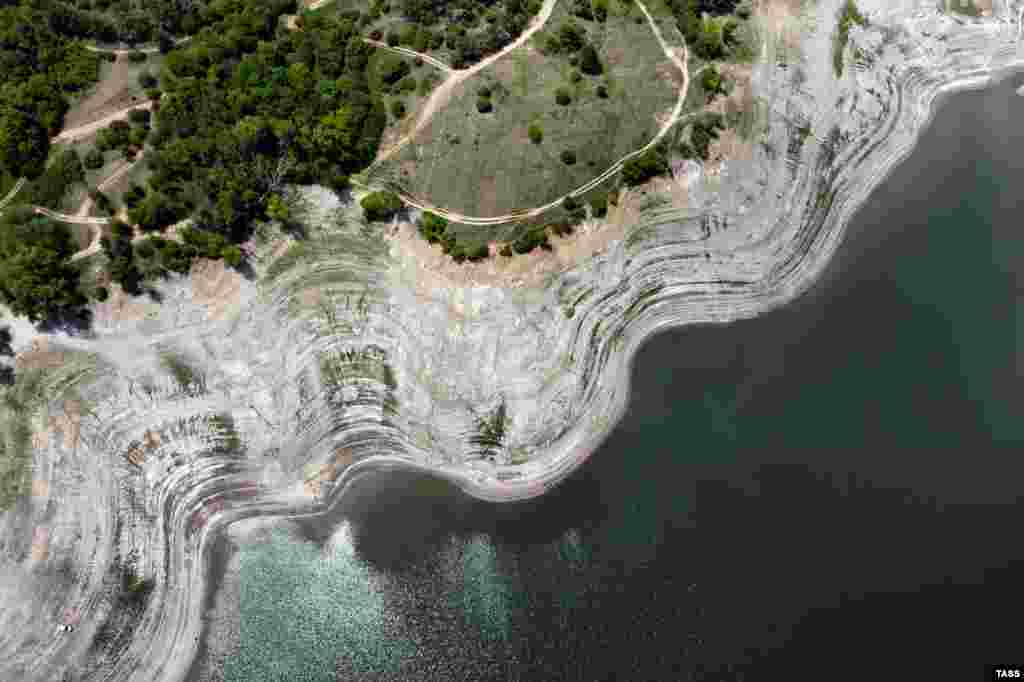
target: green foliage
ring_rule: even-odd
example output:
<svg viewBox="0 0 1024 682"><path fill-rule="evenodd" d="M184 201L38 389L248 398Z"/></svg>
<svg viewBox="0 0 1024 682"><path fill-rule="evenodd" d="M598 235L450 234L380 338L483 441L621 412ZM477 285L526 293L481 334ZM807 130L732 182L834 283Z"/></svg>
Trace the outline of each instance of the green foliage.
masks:
<svg viewBox="0 0 1024 682"><path fill-rule="evenodd" d="M567 88L563 87L559 87L556 91L556 103L562 106L568 106L572 101L571 96Z"/></svg>
<svg viewBox="0 0 1024 682"><path fill-rule="evenodd" d="M39 205L53 209L59 209L65 195L72 186L84 181L85 175L82 163L76 151L72 149L67 149L56 155L54 159L41 175L31 182L22 191L21 199L27 203Z"/></svg>
<svg viewBox="0 0 1024 682"><path fill-rule="evenodd" d="M242 264L243 256L241 249L236 245L230 245L223 248L221 256L227 265L234 268L237 268Z"/></svg>
<svg viewBox="0 0 1024 682"><path fill-rule="evenodd" d="M401 199L397 195L392 192L384 191L378 191L370 194L363 198L360 204L364 212L366 219L370 221L383 221L391 219L402 207Z"/></svg>
<svg viewBox="0 0 1024 682"><path fill-rule="evenodd" d="M853 24L864 27L869 23L860 12L853 0L847 0L841 9L836 33L833 40L833 65L835 74L837 78L842 75L844 68L844 53L849 40L849 33Z"/></svg>
<svg viewBox="0 0 1024 682"><path fill-rule="evenodd" d="M539 246L546 249L551 249L546 230L544 227L534 227L522 233L512 244L512 250L516 253L523 254L531 251Z"/></svg>
<svg viewBox="0 0 1024 682"><path fill-rule="evenodd" d="M562 49L569 52L574 52L578 51L583 47L585 39L585 33L580 26L573 21L568 21L561 26L559 30L558 36Z"/></svg>
<svg viewBox="0 0 1024 682"><path fill-rule="evenodd" d="M701 159L707 160L709 152L709 146L712 141L718 138L718 131L725 128L724 116L710 111L697 118L692 125L690 137L692 147L695 155Z"/></svg>
<svg viewBox="0 0 1024 682"><path fill-rule="evenodd" d="M643 154L633 157L624 164L622 170L622 177L625 184L629 186L636 186L655 176L667 173L669 169L667 158L664 151L657 145Z"/></svg>
<svg viewBox="0 0 1024 682"><path fill-rule="evenodd" d="M19 109L9 105L0 104L0 168L16 176L23 175L31 178L36 177L43 171L49 147L49 135L33 112Z"/></svg>
<svg viewBox="0 0 1024 682"><path fill-rule="evenodd" d="M445 238L448 221L442 217L430 212L423 212L419 222L418 228L421 235L430 243L439 243Z"/></svg>
<svg viewBox="0 0 1024 682"><path fill-rule="evenodd" d="M489 113L493 110L493 106L492 102L490 98L479 97L477 100L476 106L479 113Z"/></svg>
<svg viewBox="0 0 1024 682"><path fill-rule="evenodd" d="M51 317L73 312L85 303L86 299L79 290L78 271L67 260L77 250L67 226L35 214L29 209L8 209L0 220L0 300L10 308L14 314L27 316L32 322L39 322Z"/></svg>
<svg viewBox="0 0 1024 682"><path fill-rule="evenodd" d="M409 74L411 70L407 62L402 57L390 53L386 53L377 60L377 65L378 73L382 82L388 85L393 85Z"/></svg>
<svg viewBox="0 0 1024 682"><path fill-rule="evenodd" d="M575 152L571 150L563 150L560 155L560 158L563 163L567 165L572 165L576 163L577 159Z"/></svg>
<svg viewBox="0 0 1024 682"><path fill-rule="evenodd" d="M400 119L405 116L406 112L406 107L404 102L400 99L394 99L391 104L391 112L392 116L396 119Z"/></svg>
<svg viewBox="0 0 1024 682"><path fill-rule="evenodd" d="M590 205L594 216L599 218L607 215L608 205L608 199L607 195L597 195L590 200Z"/></svg>
<svg viewBox="0 0 1024 682"><path fill-rule="evenodd" d="M704 68L701 78L701 85L709 102L717 95L725 93L724 81L722 76L717 67L712 64Z"/></svg>
<svg viewBox="0 0 1024 682"><path fill-rule="evenodd" d="M532 143L536 144L540 144L543 139L543 130L539 124L534 123L529 126L528 131L528 135Z"/></svg>
<svg viewBox="0 0 1024 682"><path fill-rule="evenodd" d="M103 153L97 149L92 149L85 155L84 162L85 167L91 170L95 170L100 168L104 165L105 161Z"/></svg>
<svg viewBox="0 0 1024 682"><path fill-rule="evenodd" d="M133 258L134 254L132 243L133 232L130 226L118 220L113 220L110 225L110 236L104 236L101 240L101 246L109 262L108 267L112 280L119 283L127 293L138 293L140 283L142 278Z"/></svg>
<svg viewBox="0 0 1024 682"><path fill-rule="evenodd" d="M592 45L588 44L582 48L580 55L580 70L584 73L590 75L600 75L603 71L603 67L598 57L596 49Z"/></svg>

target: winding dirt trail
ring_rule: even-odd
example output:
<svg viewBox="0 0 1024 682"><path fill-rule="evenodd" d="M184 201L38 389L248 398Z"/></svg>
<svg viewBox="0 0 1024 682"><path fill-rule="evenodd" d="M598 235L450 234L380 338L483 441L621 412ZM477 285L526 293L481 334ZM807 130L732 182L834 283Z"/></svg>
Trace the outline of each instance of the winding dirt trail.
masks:
<svg viewBox="0 0 1024 682"><path fill-rule="evenodd" d="M457 70L438 59L427 54L415 51L411 49L398 46L391 46L384 42L364 37L363 41L367 44L395 53L414 58L418 58L446 73L451 73Z"/></svg>
<svg viewBox="0 0 1024 682"><path fill-rule="evenodd" d="M159 47L154 46L138 48L102 48L91 45L85 45L85 49L91 52L104 54L127 55L137 52L147 54L154 54L159 52ZM174 46L177 47L190 41L192 37L188 36L174 41Z"/></svg>
<svg viewBox="0 0 1024 682"><path fill-rule="evenodd" d="M657 133L646 145L624 156L598 176L571 191L548 203L532 209L526 209L499 216L489 217L469 216L435 206L426 201L401 191L395 191L404 202L416 208L434 213L450 221L470 225L496 225L534 217L561 204L566 197L580 195L596 187L620 170L626 162L650 150L661 141L668 132L682 117L682 111L689 88L690 78L688 71L688 52L685 46L674 48L668 45L653 18L641 0L634 0L644 14L656 38L665 54L682 73L683 81L674 109ZM450 88L503 55L504 51L470 69L456 72L437 89L436 93L446 86ZM430 119L421 117L413 133L390 149L387 156L391 155L409 141ZM550 15L555 1L545 2L546 14L542 11L543 22L533 28L534 32L539 29ZM432 116L433 111L428 111L430 102L423 112ZM677 52L682 51L682 58Z"/></svg>
<svg viewBox="0 0 1024 682"><path fill-rule="evenodd" d="M74 128L66 129L50 140L51 144L66 142L74 142L94 134L111 123L124 118L133 110L142 109L152 109L153 101L148 100L139 104L135 104L110 114L100 119Z"/></svg>

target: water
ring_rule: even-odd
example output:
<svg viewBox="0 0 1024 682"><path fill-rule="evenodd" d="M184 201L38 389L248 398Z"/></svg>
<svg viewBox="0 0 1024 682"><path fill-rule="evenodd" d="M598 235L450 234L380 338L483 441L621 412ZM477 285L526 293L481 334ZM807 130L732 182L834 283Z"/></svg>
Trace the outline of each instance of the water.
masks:
<svg viewBox="0 0 1024 682"><path fill-rule="evenodd" d="M1024 101L1013 93L1023 79L1017 76L981 92L959 93L946 101L916 150L859 212L838 257L816 289L795 304L752 321L664 333L651 340L637 356L633 395L625 419L587 466L545 499L500 507L472 501L430 478L383 472L364 476L331 516L293 528L290 538L242 549L257 570L242 570L240 654L248 673L227 679L564 680L894 679L903 672L922 679L981 680L982 663L1024 659L1020 638L1024 574L1022 445L1024 441L1024 370L1021 347L1024 240L1021 201ZM291 605L269 608L274 580L296 580L304 602L320 600L315 628L279 636L245 635L247 624L278 613L283 627L295 617ZM322 570L323 557L337 552L339 533L346 547L332 577ZM324 657L324 638L338 649Z"/></svg>

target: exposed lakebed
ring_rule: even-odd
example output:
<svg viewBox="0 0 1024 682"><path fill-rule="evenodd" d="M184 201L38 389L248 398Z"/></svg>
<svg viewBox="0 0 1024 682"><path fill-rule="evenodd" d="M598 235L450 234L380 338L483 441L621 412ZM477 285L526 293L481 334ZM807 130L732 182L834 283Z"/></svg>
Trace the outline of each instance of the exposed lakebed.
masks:
<svg viewBox="0 0 1024 682"><path fill-rule="evenodd" d="M947 97L911 154L861 206L825 276L799 300L762 316L722 326L690 327L657 335L637 354L627 415L590 461L557 489L534 501L499 506L473 500L442 483L413 474L385 470L359 476L330 512L244 543L221 592L236 591L233 599L212 599L207 644L192 677L256 680L299 679L682 679L701 671L716 679L807 677L822 662L843 660L843 678L877 676L883 661L908 669L941 651L955 652L980 679L980 663L1013 658L1019 644L1004 607L1020 602L1022 547L1014 542L1024 519L1019 497L1024 439L1024 368L1020 343L1024 248L1019 193L1024 147L1024 99L1015 96L1019 75L988 88ZM222 670L201 672L217 647L225 654Z"/></svg>

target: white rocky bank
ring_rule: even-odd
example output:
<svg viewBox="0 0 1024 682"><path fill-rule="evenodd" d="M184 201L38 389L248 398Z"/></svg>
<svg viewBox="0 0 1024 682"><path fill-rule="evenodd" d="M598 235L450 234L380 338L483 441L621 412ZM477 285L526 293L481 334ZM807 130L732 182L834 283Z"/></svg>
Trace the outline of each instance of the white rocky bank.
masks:
<svg viewBox="0 0 1024 682"><path fill-rule="evenodd" d="M1024 2L997 0L991 18L963 19L943 15L934 0L859 0L871 26L853 30L842 79L832 72L832 38L841 1L828 0L793 21L803 34L801 55L767 40L753 79L756 94L769 104L768 131L749 161L727 162L720 176L693 178L687 209L652 206L622 240L540 288L437 287L379 227L360 224L357 209L313 188L309 246L276 259L264 248L253 280L227 281L205 298L188 279L167 284L160 305L138 300L134 320L110 321L101 305L91 337L51 334L50 347L64 353L63 367L49 374L45 405L32 418L32 429L51 436L33 440L33 497L0 516L0 680L108 679L131 680L180 679L197 650L210 534L235 519L314 513L338 498L356 470L373 466L411 466L444 475L473 495L498 501L537 495L584 461L613 427L628 399L630 359L645 337L667 326L747 318L788 302L812 284L840 245L846 219L912 146L940 92L981 85L1024 60L1021 27ZM130 609L119 599L119 572L126 567L154 581L148 598ZM167 357L189 366L195 380L188 387L173 378ZM495 420L504 405L503 437L480 426ZM21 344L39 335L20 323L14 331ZM62 622L75 622L72 633L57 630Z"/></svg>

